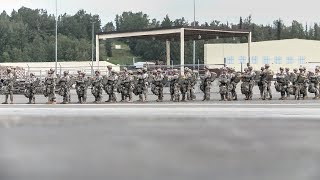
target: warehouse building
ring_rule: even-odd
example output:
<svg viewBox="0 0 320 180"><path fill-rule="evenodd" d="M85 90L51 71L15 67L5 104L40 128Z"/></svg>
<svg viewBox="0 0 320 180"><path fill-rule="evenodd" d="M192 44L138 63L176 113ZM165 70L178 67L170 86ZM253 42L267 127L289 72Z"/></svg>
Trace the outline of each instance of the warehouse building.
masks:
<svg viewBox="0 0 320 180"><path fill-rule="evenodd" d="M258 70L265 64L269 64L274 72L278 72L279 67L289 67L291 70L295 68L299 68L301 66L305 66L309 70L313 70L315 67L320 65L320 41L311 40L293 39L286 40L279 40L271 41L255 42L251 43L251 57L249 58L247 54L248 43L232 44L206 44L204 48L204 60L205 64L211 65L220 64L226 64L226 66L235 68L238 72L244 69L249 61L251 65L254 69Z"/></svg>

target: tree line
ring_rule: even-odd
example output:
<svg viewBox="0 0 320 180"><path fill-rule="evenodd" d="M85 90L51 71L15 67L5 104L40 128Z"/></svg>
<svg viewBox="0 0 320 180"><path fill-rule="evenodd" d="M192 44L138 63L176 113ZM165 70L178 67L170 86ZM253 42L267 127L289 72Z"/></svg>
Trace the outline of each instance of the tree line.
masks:
<svg viewBox="0 0 320 180"><path fill-rule="evenodd" d="M318 22L311 25L304 24L295 20L289 25L285 25L281 19L277 19L271 24L264 25L254 23L251 16L243 18L241 16L238 23L223 22L216 20L202 23L198 22L188 22L185 18L171 19L168 14L161 20L153 19L143 12L124 12L115 16L114 20L102 25L100 16L87 13L85 10L79 10L76 14L72 15L65 14L58 16L58 59L61 61L85 61L91 59L91 52L92 26L94 25L95 33L102 32L119 31L138 30L142 29L181 26L190 26L229 30L248 30L252 31L252 40L255 42L259 41L276 40L297 38L315 40L320 40L320 28ZM16 11L12 11L10 15L4 10L0 15L0 62L30 62L51 61L55 61L55 16L42 9L31 9L23 7ZM119 40L128 45L132 54L139 57L143 60L149 61L162 60L166 60L165 42L154 40L141 40L130 39L126 40ZM203 62L204 50L203 45L206 43L238 43L245 42L248 40L241 38L228 38L224 39L214 39L206 41L200 40L196 42L196 58ZM179 62L180 56L180 46L179 42L173 42L171 46L171 57L175 64ZM106 56L111 57L115 40L102 42L103 51L101 56ZM186 63L192 63L192 42L186 42L185 49L185 53Z"/></svg>

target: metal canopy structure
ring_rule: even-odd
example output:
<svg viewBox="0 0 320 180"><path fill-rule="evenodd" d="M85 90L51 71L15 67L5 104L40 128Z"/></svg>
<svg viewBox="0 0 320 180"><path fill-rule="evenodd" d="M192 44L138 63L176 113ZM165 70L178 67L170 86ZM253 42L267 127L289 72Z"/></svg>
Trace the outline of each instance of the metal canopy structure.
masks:
<svg viewBox="0 0 320 180"><path fill-rule="evenodd" d="M131 38L140 39L144 39L159 40L166 41L167 61L167 65L170 65L170 41L180 41L181 46L180 50L181 56L181 73L185 72L184 71L184 47L185 41L194 40L206 40L219 38L242 37L248 37L248 59L250 64L250 59L251 55L250 51L251 41L251 32L247 31L239 31L217 30L205 28L181 27L172 27L174 28L149 29L134 31L112 32L104 33L100 33L96 35L96 61L99 61L99 48L100 40L115 39Z"/></svg>

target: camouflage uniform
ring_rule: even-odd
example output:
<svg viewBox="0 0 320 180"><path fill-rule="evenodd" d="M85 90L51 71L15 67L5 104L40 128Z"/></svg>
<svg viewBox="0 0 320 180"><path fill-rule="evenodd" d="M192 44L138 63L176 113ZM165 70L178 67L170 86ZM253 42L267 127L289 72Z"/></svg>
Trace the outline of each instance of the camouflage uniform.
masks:
<svg viewBox="0 0 320 180"><path fill-rule="evenodd" d="M48 104L55 104L56 102L55 88L56 84L55 71L51 69L48 72L48 74L45 79L44 86L45 84L44 96L48 98Z"/></svg>
<svg viewBox="0 0 320 180"><path fill-rule="evenodd" d="M136 78L137 80L137 82L135 86L133 91L136 96L139 96L139 100L137 101L144 102L144 98L143 95L145 91L146 85L145 80L146 82L146 80L143 73L141 69L138 69Z"/></svg>
<svg viewBox="0 0 320 180"><path fill-rule="evenodd" d="M231 93L230 98L233 98L231 99L236 101L237 99L237 94L236 90L237 86L240 81L240 77L239 77L238 73L236 73L234 69L231 68L230 71L230 75L229 73L230 79Z"/></svg>
<svg viewBox="0 0 320 180"><path fill-rule="evenodd" d="M251 74L248 68L244 68L246 69L243 71L245 71L242 75L242 79L241 77L242 81L241 88L241 93L245 95L245 100L250 100L250 88L251 78L252 80Z"/></svg>
<svg viewBox="0 0 320 180"><path fill-rule="evenodd" d="M79 73L76 79L76 86L75 86L78 98L78 103L82 103L80 104L86 103L87 97L87 91L88 87L86 78L85 77L85 73L79 72Z"/></svg>
<svg viewBox="0 0 320 180"><path fill-rule="evenodd" d="M92 87L91 92L95 99L94 103L100 103L102 99L103 88L102 83L103 78L100 74L100 71L96 71L95 73L95 77L93 77L92 83Z"/></svg>
<svg viewBox="0 0 320 180"><path fill-rule="evenodd" d="M188 82L187 91L187 100L195 101L194 100L196 99L195 90L196 80L196 76L191 69L188 69L186 72L185 76Z"/></svg>
<svg viewBox="0 0 320 180"><path fill-rule="evenodd" d="M154 84L153 94L155 94L158 98L157 97L157 102L162 102L163 100L163 89L164 83L163 85L164 78L164 74L163 76L162 71L163 70L159 69L158 68L157 73L154 78L153 84Z"/></svg>
<svg viewBox="0 0 320 180"><path fill-rule="evenodd" d="M63 97L63 101L62 104L66 104L70 103L71 97L70 93L70 89L71 83L70 85L71 80L70 79L69 72L67 71L65 71L63 76L61 78L60 77L58 82L59 88L58 92L59 94L59 95Z"/></svg>
<svg viewBox="0 0 320 180"><path fill-rule="evenodd" d="M281 93L281 98L278 100L285 100L286 98L287 85L288 84L286 78L286 73L285 75L284 70L281 66L280 71L281 72L277 74L276 77L275 87L276 91Z"/></svg>
<svg viewBox="0 0 320 180"><path fill-rule="evenodd" d="M105 102L116 102L117 100L116 95L114 91L115 91L118 79L117 73L113 70L110 71L112 72L108 72L106 76L104 78L104 89L108 95L109 97L107 101Z"/></svg>
<svg viewBox="0 0 320 180"><path fill-rule="evenodd" d="M205 73L203 77L201 77L201 80L200 89L203 93L204 91L204 96L203 101L209 101L210 99L210 94L211 84L214 80L215 78L214 76L210 71L208 67L205 67Z"/></svg>
<svg viewBox="0 0 320 180"><path fill-rule="evenodd" d="M174 69L172 73L174 73L170 76L169 76L168 80L170 81L170 88L171 100L175 102L179 102L180 100L180 92L179 73L177 69Z"/></svg>
<svg viewBox="0 0 320 180"><path fill-rule="evenodd" d="M269 101L270 100L272 99L271 82L273 79L273 72L268 68L271 67L267 64L265 65L265 69L261 74L261 78L263 91L263 95L262 100L266 100L268 96Z"/></svg>
<svg viewBox="0 0 320 180"><path fill-rule="evenodd" d="M35 104L35 99L36 87L39 83L38 79L35 77L33 73L31 73L29 77L27 79L25 83L25 91L24 93L25 97L29 99L28 105L29 104Z"/></svg>
<svg viewBox="0 0 320 180"><path fill-rule="evenodd" d="M221 101L230 100L229 95L230 89L229 91L230 83L230 77L227 73L227 72L226 68L222 68L222 72L220 76L219 77L219 91L221 98L220 102Z"/></svg>
<svg viewBox="0 0 320 180"><path fill-rule="evenodd" d="M149 81L149 76L146 68L144 68L143 71L143 78L145 83L144 85L144 89L143 93L144 97L144 101L147 102L148 100L148 91L149 83L148 79Z"/></svg>
<svg viewBox="0 0 320 180"><path fill-rule="evenodd" d="M305 99L307 98L307 85L308 77L303 67L300 67L299 69L300 73L298 73L296 83L296 89L295 98L296 100L300 100L302 94L302 98Z"/></svg>
<svg viewBox="0 0 320 180"><path fill-rule="evenodd" d="M319 80L320 77L318 72L317 71L316 69L316 73L310 72L309 75L308 80L309 78L309 85L308 89L309 93L314 93L315 95L314 99L318 99L319 97L319 82L320 78Z"/></svg>
<svg viewBox="0 0 320 180"><path fill-rule="evenodd" d="M254 78L256 75L254 71L253 70L252 66L249 66L248 68L250 75L251 78L249 86L250 92L249 91L250 96L249 94L249 100L252 100L253 94L253 88L255 84ZM270 85L271 87L271 82Z"/></svg>
<svg viewBox="0 0 320 180"><path fill-rule="evenodd" d="M7 70L7 72L3 80L3 90L5 97L5 102L1 103L4 104L8 104L8 101L10 95L10 103L13 104L13 89L14 81L16 80L16 76L15 75L9 67Z"/></svg>
<svg viewBox="0 0 320 180"><path fill-rule="evenodd" d="M188 89L189 83L189 82L185 75L181 75L180 78L180 90L182 97L181 101L184 102L186 101L186 97ZM187 68L186 70L188 70Z"/></svg>
<svg viewBox="0 0 320 180"><path fill-rule="evenodd" d="M124 93L123 93L125 97L123 98L127 99L128 98L127 102L132 102L133 92L133 87L134 89L133 84L134 80L133 73L132 71L128 71L128 72L125 77L123 81L122 81L123 83Z"/></svg>
<svg viewBox="0 0 320 180"><path fill-rule="evenodd" d="M288 93L289 95L293 95L295 96L296 91L297 87L297 83L298 71L297 69L292 70L295 72L289 74L291 75L288 77L289 81L287 82L289 82L288 89L287 87Z"/></svg>
<svg viewBox="0 0 320 180"><path fill-rule="evenodd" d="M290 69L289 68L285 68L286 84L287 82L286 86L287 85L286 91L286 95L288 99L290 96L290 92L289 91L290 87L289 89L291 81L291 80L290 76L291 77Z"/></svg>

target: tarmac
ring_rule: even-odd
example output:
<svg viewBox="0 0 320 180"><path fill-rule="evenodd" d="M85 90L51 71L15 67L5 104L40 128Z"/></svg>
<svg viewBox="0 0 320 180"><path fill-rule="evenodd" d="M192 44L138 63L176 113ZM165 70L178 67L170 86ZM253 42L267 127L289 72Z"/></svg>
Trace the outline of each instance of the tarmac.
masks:
<svg viewBox="0 0 320 180"><path fill-rule="evenodd" d="M219 96L213 90L212 101L206 102L198 101L183 103L172 103L168 101L161 103L154 103L155 98L150 95L150 102L146 103L95 104L45 105L45 98L37 96L38 105L25 105L25 98L21 96L16 96L14 105L0 105L0 180L89 180L193 180L197 179L206 180L258 180L318 180L320 176L320 110L320 101L314 100L297 101L293 100L282 101L276 100L277 96L272 101L260 101L256 93L253 101L246 101L218 102Z"/></svg>

